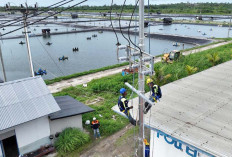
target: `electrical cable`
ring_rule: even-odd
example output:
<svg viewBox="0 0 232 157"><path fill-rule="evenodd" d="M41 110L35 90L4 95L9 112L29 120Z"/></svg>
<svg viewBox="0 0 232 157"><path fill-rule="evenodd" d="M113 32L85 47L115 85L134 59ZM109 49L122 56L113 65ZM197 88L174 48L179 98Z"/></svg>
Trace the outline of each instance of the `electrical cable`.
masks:
<svg viewBox="0 0 232 157"><path fill-rule="evenodd" d="M112 16L113 4L113 0L112 0L111 7L110 16L110 20L112 28L115 34L117 41L117 45L116 43L117 46L121 45L119 42L119 40L116 32L113 25L112 20Z"/></svg>
<svg viewBox="0 0 232 157"><path fill-rule="evenodd" d="M141 48L134 43L133 42L130 37L130 31L132 18L134 14L138 4L139 0L137 0L137 2L132 13L129 24L128 32L128 36L131 43L140 50L141 56L142 54L142 52Z"/></svg>
<svg viewBox="0 0 232 157"><path fill-rule="evenodd" d="M151 43L150 30L150 26L148 26L149 28L149 55L151 52L151 44L150 41ZM148 18L150 22L150 0L148 0ZM149 24L149 23L148 22L148 24Z"/></svg>
<svg viewBox="0 0 232 157"><path fill-rule="evenodd" d="M125 4L127 0L124 0L123 6L122 6L119 19L119 23L120 31L122 35L124 38L125 39L126 39L129 44L130 47L130 40L129 42L128 38L126 38L122 31L121 23L121 19L122 13L124 9Z"/></svg>
<svg viewBox="0 0 232 157"><path fill-rule="evenodd" d="M36 23L46 19L52 16L59 14L64 11L72 8L85 2L89 0L84 0L78 3L76 3L76 4L64 9L61 11L55 13L46 17L36 21L32 23L26 24L26 26L32 25ZM2 37L3 36L11 33L21 29L25 27L24 26L22 27L21 27L17 29L10 31L1 35L0 37Z"/></svg>
<svg viewBox="0 0 232 157"><path fill-rule="evenodd" d="M37 36L36 38L39 42L47 54L57 67L62 74L62 76L65 76L63 72L56 63L51 56L47 50L38 38Z"/></svg>
<svg viewBox="0 0 232 157"><path fill-rule="evenodd" d="M138 29L137 28L137 20L138 22L137 16L135 16L134 21L135 28L134 26L135 29L134 30ZM137 43L137 36L135 34L134 39L134 43ZM136 6L136 2L138 1L135 0L135 4ZM134 48L136 48L135 46Z"/></svg>
<svg viewBox="0 0 232 157"><path fill-rule="evenodd" d="M11 25L21 21L23 20L23 17L20 17L20 19L16 18L12 20L8 21L4 23L1 23L0 25L3 25L10 22L14 22L13 23L3 26L0 27L1 28L11 26ZM32 17L40 15L48 11L44 11L36 15L32 14L34 13L27 14L30 15L34 15L29 17L28 18L28 19ZM45 8L48 9L53 6L63 2L68 0L63 0L59 2L54 4L47 7ZM52 9L58 8L56 7L60 7L58 6L53 8ZM62 5L64 4L59 5L61 6Z"/></svg>

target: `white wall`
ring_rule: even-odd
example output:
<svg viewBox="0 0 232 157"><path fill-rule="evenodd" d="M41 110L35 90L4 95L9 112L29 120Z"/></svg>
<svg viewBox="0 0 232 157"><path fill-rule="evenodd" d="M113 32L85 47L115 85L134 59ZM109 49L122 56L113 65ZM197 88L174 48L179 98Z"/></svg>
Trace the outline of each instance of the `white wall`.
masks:
<svg viewBox="0 0 232 157"><path fill-rule="evenodd" d="M60 132L66 128L70 127L74 127L79 128L82 130L83 129L82 124L82 115L75 115L77 116L68 117L55 120L50 120L50 126L51 134L53 134L53 136L56 132Z"/></svg>
<svg viewBox="0 0 232 157"><path fill-rule="evenodd" d="M178 141L174 140L166 135L162 135L158 133L155 131L151 130L150 143L150 157L209 157L209 156L193 148L187 146Z"/></svg>
<svg viewBox="0 0 232 157"><path fill-rule="evenodd" d="M34 150L40 148L40 146L45 145L50 143L49 137L50 133L49 121L47 116L41 118L28 122L15 127L15 131L17 139L18 147L21 155Z"/></svg>

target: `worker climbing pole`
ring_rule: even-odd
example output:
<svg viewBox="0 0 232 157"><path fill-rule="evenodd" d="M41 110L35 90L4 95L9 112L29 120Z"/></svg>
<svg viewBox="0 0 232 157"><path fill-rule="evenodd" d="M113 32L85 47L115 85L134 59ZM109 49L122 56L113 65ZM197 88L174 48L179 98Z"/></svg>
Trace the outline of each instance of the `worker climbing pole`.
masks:
<svg viewBox="0 0 232 157"><path fill-rule="evenodd" d="M150 96L149 100L151 100L153 102L157 102L158 99L159 101L162 96L161 88L157 85L156 86L151 78L148 78L146 82L147 84L150 88L150 90L152 93ZM145 114L149 111L152 106L152 105L147 102L145 102L144 105L144 114Z"/></svg>
<svg viewBox="0 0 232 157"><path fill-rule="evenodd" d="M145 149L145 157L149 157L150 153L150 145L147 141L147 139L144 139Z"/></svg>
<svg viewBox="0 0 232 157"><path fill-rule="evenodd" d="M133 106L128 107L128 100L126 98L127 93L125 88L121 88L120 90L120 94L123 94L119 97L118 102L118 106L121 112L122 112L126 115L129 120L131 124L136 126L136 122L132 117L129 110L133 108Z"/></svg>
<svg viewBox="0 0 232 157"><path fill-rule="evenodd" d="M144 51L144 0L138 0L136 4L136 7L139 1L139 44L138 46L130 40L130 41L128 45L122 45L118 46L117 51L117 57L119 61L128 61L129 63L129 69L135 71L132 69L138 68L138 90L136 89L128 83L124 83L128 87L139 96L139 103L138 107L139 115L138 119L139 123L139 131L138 144L138 148L136 156L141 157L145 157L145 152L144 147L145 149L144 138L144 102L146 102L147 106L147 107L151 108L150 106L154 105L155 101L151 100L144 95L145 75L150 75L151 77L154 73L154 56ZM132 107L128 107L128 99L127 101L125 97L126 95L126 90L125 88L121 88L120 92L123 96L119 97L118 106L121 112L125 113L129 119L131 123L135 125L135 121L131 116L129 112ZM122 51L120 50L125 50L126 57L119 57L119 51ZM131 59L136 56L140 58L137 60L133 60ZM146 64L145 66L145 62L150 62L149 66L148 68ZM136 47L131 47L130 44L131 43ZM129 39L130 39L129 30L128 28L128 33ZM158 85L156 89L159 89ZM154 91L155 89L156 85L155 87L154 85ZM129 27L130 29L130 24Z"/></svg>

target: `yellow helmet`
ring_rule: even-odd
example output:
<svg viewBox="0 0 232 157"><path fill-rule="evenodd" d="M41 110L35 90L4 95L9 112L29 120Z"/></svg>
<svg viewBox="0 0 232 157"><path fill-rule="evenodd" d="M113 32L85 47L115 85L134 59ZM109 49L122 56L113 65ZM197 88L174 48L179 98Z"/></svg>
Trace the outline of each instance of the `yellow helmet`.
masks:
<svg viewBox="0 0 232 157"><path fill-rule="evenodd" d="M154 81L150 78L148 78L146 83L149 84Z"/></svg>
<svg viewBox="0 0 232 157"><path fill-rule="evenodd" d="M149 145L149 144L145 138L144 141L145 145Z"/></svg>

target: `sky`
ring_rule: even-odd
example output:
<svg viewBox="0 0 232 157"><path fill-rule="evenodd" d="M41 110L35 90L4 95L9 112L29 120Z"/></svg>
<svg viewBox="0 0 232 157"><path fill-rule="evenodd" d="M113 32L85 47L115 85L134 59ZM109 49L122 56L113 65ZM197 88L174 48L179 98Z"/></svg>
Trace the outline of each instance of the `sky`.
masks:
<svg viewBox="0 0 232 157"><path fill-rule="evenodd" d="M33 5L37 2L39 6L48 6L58 2L62 0L0 0L0 6L4 6L6 3L10 2L10 4L15 6L16 5L25 4L26 1L29 5ZM232 0L150 0L150 4L168 4L172 3L189 2L193 3L202 2L209 2L226 3L232 3ZM110 5L112 1L113 0L88 0L88 1L82 4L83 5ZM114 3L119 4L123 4L124 0L114 0ZM81 1L82 0L74 0L73 2L69 3L70 6ZM127 4L134 4L135 2L135 0L127 0ZM149 0L145 0L146 5L147 3L147 1Z"/></svg>

